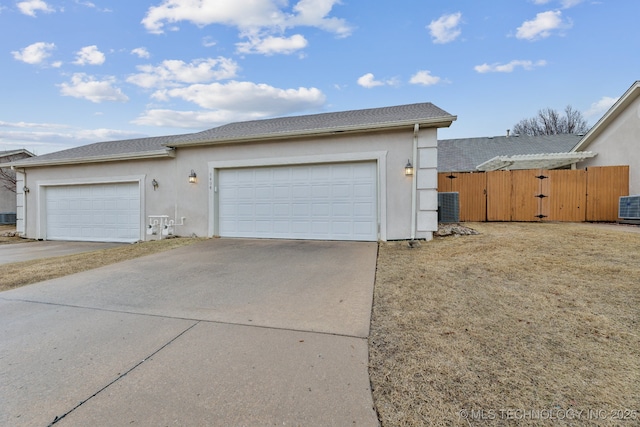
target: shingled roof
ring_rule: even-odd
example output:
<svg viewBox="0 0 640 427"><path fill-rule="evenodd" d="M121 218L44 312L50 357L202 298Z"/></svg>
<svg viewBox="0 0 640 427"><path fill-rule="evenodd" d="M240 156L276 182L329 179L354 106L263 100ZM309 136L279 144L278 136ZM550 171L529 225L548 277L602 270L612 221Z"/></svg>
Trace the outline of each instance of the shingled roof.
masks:
<svg viewBox="0 0 640 427"><path fill-rule="evenodd" d="M173 147L218 143L237 142L281 138L301 137L324 134L328 135L339 132L359 131L407 126L416 124L436 126L448 126L457 118L429 102L396 106L336 112L278 118L232 123L197 133L192 134L171 142Z"/></svg>
<svg viewBox="0 0 640 427"><path fill-rule="evenodd" d="M420 103L387 107L277 118L232 123L200 132L187 134L102 142L86 145L11 163L14 167L30 167L61 164L83 163L159 157L169 157L174 155L174 148L189 146L222 143L234 143L274 139L281 139L319 135L330 135L341 132L360 131L395 128L417 124L442 127L448 126L457 118L430 103Z"/></svg>
<svg viewBox="0 0 640 427"><path fill-rule="evenodd" d="M52 153L46 154L12 162L11 165L17 167L23 167L78 163L86 163L141 158L170 157L174 155L173 151L164 144L175 138L181 137L178 135L173 136L149 137L143 138L113 141L101 142L85 145Z"/></svg>
<svg viewBox="0 0 640 427"><path fill-rule="evenodd" d="M568 153L580 140L582 135L566 134L560 135L530 136L506 136L438 140L438 171L443 172L458 172L477 171L477 166L495 157L500 156L530 155L537 154Z"/></svg>

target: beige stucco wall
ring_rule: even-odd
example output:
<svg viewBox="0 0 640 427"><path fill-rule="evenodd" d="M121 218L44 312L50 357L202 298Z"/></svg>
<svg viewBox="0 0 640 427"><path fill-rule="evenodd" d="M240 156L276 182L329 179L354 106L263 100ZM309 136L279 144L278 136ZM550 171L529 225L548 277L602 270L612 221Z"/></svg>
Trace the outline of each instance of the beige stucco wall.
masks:
<svg viewBox="0 0 640 427"><path fill-rule="evenodd" d="M31 190L26 196L26 236L33 238L43 238L42 214L43 192L47 185L101 182L116 180L140 180L142 188L143 227L148 223L148 215L166 215L179 221L184 217L184 225L176 227L176 234L184 236L208 236L212 234L211 222L214 196L212 189L215 181L212 165L230 165L255 164L306 163L356 159L383 159L377 164L385 170L379 170L380 188L386 190L378 199L384 205L380 236L385 240L406 239L411 236L412 177L404 175L404 166L409 158L416 167L419 195L416 200L417 212L413 217L418 222L416 237L430 239L437 228L437 172L437 134L436 129L425 129L418 132L419 156L413 159L414 131L408 128L403 130L361 134L346 134L317 138L179 148L172 158L97 163L26 169L26 180ZM192 169L197 173L197 183L189 184L188 177ZM160 184L155 191L151 184L154 178Z"/></svg>
<svg viewBox="0 0 640 427"><path fill-rule="evenodd" d="M631 195L640 194L640 97L634 101L611 123L588 146L583 148L583 151L592 151L598 153L596 157L587 160L579 164L580 169L591 166L608 166L629 165L629 190Z"/></svg>

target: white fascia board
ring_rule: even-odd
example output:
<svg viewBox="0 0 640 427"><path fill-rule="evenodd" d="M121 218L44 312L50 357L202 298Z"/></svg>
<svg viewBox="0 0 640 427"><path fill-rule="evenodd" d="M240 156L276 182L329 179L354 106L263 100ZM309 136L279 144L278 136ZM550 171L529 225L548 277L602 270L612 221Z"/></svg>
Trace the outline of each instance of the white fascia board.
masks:
<svg viewBox="0 0 640 427"><path fill-rule="evenodd" d="M394 122L385 122L377 124L372 124L364 126L346 126L298 131L272 133L228 138L212 139L206 139L173 143L169 142L162 144L166 146L179 148L184 147L206 145L238 143L264 141L278 139L288 139L318 136L332 136L336 134L345 133L365 132L375 130L390 130L410 126L413 128L415 124L424 125L430 127L449 127L453 121L457 120L457 116L444 116L438 118L423 120L410 120Z"/></svg>
<svg viewBox="0 0 640 427"><path fill-rule="evenodd" d="M605 130L608 125L617 118L636 97L640 96L640 81L636 81L614 104L598 121L571 150L571 152L576 152L589 146L593 139L597 137L601 132Z"/></svg>
<svg viewBox="0 0 640 427"><path fill-rule="evenodd" d="M67 159L58 159L26 162L22 163L17 161L6 165L14 168L25 168L47 166L67 165L116 161L141 159L175 157L175 150L169 149L164 149L160 150L150 151L139 153L127 153L115 155L99 156L90 156Z"/></svg>

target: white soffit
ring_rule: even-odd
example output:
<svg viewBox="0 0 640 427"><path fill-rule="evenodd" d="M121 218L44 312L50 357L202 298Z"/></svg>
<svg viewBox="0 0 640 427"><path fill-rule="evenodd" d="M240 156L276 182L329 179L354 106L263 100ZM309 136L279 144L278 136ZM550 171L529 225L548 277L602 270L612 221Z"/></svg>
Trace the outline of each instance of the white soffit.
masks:
<svg viewBox="0 0 640 427"><path fill-rule="evenodd" d="M497 156L477 166L476 169L480 171L509 170L532 169L556 169L570 165L584 160L596 156L596 153L590 152L571 152L567 153L530 154L524 155L502 156Z"/></svg>

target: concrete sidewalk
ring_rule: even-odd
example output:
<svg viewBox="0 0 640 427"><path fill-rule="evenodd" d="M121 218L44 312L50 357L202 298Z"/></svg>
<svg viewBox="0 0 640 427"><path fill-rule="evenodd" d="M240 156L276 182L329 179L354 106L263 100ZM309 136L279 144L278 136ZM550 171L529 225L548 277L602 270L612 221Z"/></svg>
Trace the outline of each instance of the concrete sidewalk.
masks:
<svg viewBox="0 0 640 427"><path fill-rule="evenodd" d="M216 239L175 250L10 291L0 293L0 361L0 424L9 425L224 425L378 425L369 385L367 340L377 251L376 243L231 240Z"/></svg>

